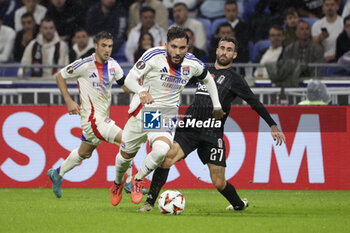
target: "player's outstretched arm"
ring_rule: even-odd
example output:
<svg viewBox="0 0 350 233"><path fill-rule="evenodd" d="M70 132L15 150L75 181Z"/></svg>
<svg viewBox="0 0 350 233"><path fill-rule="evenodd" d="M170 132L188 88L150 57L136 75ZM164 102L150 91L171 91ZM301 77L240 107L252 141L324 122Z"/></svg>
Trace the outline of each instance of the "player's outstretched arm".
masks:
<svg viewBox="0 0 350 233"><path fill-rule="evenodd" d="M80 107L76 102L72 100L71 96L69 94L67 87L66 81L62 76L60 71L56 76L56 82L59 89L66 103L68 111L70 115L75 114L79 114L80 112Z"/></svg>
<svg viewBox="0 0 350 233"><path fill-rule="evenodd" d="M272 125L271 128L271 134L274 140L275 142L276 140L276 145L282 145L282 142L284 142L285 144L286 140L285 135L278 129L277 125Z"/></svg>

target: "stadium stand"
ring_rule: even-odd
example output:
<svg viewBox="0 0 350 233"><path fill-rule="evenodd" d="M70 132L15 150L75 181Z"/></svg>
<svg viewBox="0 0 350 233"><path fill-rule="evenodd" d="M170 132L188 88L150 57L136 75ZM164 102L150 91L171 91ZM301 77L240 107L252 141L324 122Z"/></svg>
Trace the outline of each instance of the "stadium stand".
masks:
<svg viewBox="0 0 350 233"><path fill-rule="evenodd" d="M227 19L225 18L218 18L220 19L215 19L212 23L210 29L210 38L214 35L216 31L220 24L221 24L227 21Z"/></svg>
<svg viewBox="0 0 350 233"><path fill-rule="evenodd" d="M253 50L251 54L251 57L250 58L253 63L255 60L258 56L261 50L262 52L262 50L267 48L271 45L271 41L267 39L268 40L264 40L258 41L258 42L254 44Z"/></svg>

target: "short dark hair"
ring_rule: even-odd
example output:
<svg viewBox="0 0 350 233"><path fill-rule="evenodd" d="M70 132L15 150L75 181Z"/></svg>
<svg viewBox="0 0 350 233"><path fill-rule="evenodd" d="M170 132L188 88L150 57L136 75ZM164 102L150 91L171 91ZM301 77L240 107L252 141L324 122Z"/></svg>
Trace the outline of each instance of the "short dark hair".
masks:
<svg viewBox="0 0 350 233"><path fill-rule="evenodd" d="M173 40L179 38L186 38L187 43L189 42L189 38L187 34L183 28L176 26L174 26L170 28L167 33L167 41L168 43Z"/></svg>
<svg viewBox="0 0 350 233"><path fill-rule="evenodd" d="M345 26L346 21L349 20L350 20L350 15L348 15L343 19L343 23Z"/></svg>
<svg viewBox="0 0 350 233"><path fill-rule="evenodd" d="M310 28L311 28L310 24L306 21L302 19L300 19L297 24L297 28L301 23L305 23L308 24Z"/></svg>
<svg viewBox="0 0 350 233"><path fill-rule="evenodd" d="M225 23L220 24L216 30L215 34L218 34L221 28L224 27L230 27L232 30L233 32L234 30L231 24L227 22L223 22Z"/></svg>
<svg viewBox="0 0 350 233"><path fill-rule="evenodd" d="M285 20L287 17L287 16L297 14L298 16L298 14L297 10L293 7L290 7L286 9L283 14Z"/></svg>
<svg viewBox="0 0 350 233"><path fill-rule="evenodd" d="M194 32L190 29L188 28L184 28L185 33L186 32L190 32L192 35L193 36L194 36Z"/></svg>
<svg viewBox="0 0 350 233"><path fill-rule="evenodd" d="M145 12L153 12L151 13L156 14L156 12L152 7L146 6L144 8L143 6L140 10L140 15Z"/></svg>
<svg viewBox="0 0 350 233"><path fill-rule="evenodd" d="M88 34L87 30L85 28L81 27L77 27L74 31L74 35L78 32L84 31Z"/></svg>
<svg viewBox="0 0 350 233"><path fill-rule="evenodd" d="M188 6L183 2L177 2L177 3L173 5L173 9L174 8L178 6L184 6L188 11Z"/></svg>
<svg viewBox="0 0 350 233"><path fill-rule="evenodd" d="M237 6L237 4L236 0L226 0L225 5L225 6L231 4L233 4Z"/></svg>
<svg viewBox="0 0 350 233"><path fill-rule="evenodd" d="M283 31L283 27L280 25L274 24L270 26L269 30L272 29L278 30L279 31Z"/></svg>
<svg viewBox="0 0 350 233"><path fill-rule="evenodd" d="M217 48L222 41L232 42L235 46L235 52L237 52L238 48L238 40L237 42L236 38L232 37L223 37L223 39L222 37L218 43Z"/></svg>
<svg viewBox="0 0 350 233"><path fill-rule="evenodd" d="M44 22L53 22L54 26L55 24L54 20L50 17L48 16L46 16L41 20L40 25Z"/></svg>
<svg viewBox="0 0 350 233"><path fill-rule="evenodd" d="M34 20L35 20L33 14L31 12L28 12L24 13L21 17L21 19L25 18L30 17Z"/></svg>
<svg viewBox="0 0 350 233"><path fill-rule="evenodd" d="M101 39L109 39L113 40L113 37L111 33L104 31L100 31L100 32L96 34L94 41L94 43L98 43Z"/></svg>

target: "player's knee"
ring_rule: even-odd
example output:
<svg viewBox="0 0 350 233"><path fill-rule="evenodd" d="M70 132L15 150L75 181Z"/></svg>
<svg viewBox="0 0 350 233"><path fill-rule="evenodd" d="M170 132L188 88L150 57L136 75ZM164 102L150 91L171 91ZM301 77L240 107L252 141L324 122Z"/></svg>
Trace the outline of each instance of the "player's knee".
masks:
<svg viewBox="0 0 350 233"><path fill-rule="evenodd" d="M218 189L220 191L221 191L225 188L226 184L226 180L221 178L222 177L217 177L212 180L213 182L213 184L217 190Z"/></svg>
<svg viewBox="0 0 350 233"><path fill-rule="evenodd" d="M164 160L160 166L162 168L170 168L172 165L172 159L167 157L167 155Z"/></svg>
<svg viewBox="0 0 350 233"><path fill-rule="evenodd" d="M87 159L91 157L92 156L92 152L78 152L79 156L84 159Z"/></svg>
<svg viewBox="0 0 350 233"><path fill-rule="evenodd" d="M164 159L170 148L170 146L165 142L161 140L156 140L152 145L152 157L155 162L160 163L164 161Z"/></svg>
<svg viewBox="0 0 350 233"><path fill-rule="evenodd" d="M121 150L120 151L120 152L123 158L126 159L130 159L135 157L136 153L137 152L132 153L128 153Z"/></svg>

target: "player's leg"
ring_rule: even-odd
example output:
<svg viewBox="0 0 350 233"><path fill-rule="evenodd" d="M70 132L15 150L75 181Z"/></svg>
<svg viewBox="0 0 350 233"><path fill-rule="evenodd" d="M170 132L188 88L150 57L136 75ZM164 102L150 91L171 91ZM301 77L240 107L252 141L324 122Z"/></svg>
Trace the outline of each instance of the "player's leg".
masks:
<svg viewBox="0 0 350 233"><path fill-rule="evenodd" d="M235 210L242 210L246 208L246 204L242 201L233 185L226 181L225 176L225 167L212 164L208 163L208 166L210 171L210 175L213 183L217 190L228 200Z"/></svg>
<svg viewBox="0 0 350 233"><path fill-rule="evenodd" d="M167 137L161 137L163 136L156 138L152 141L150 141L152 148L151 152L147 155L144 161L139 170L134 177L137 180L142 180L155 169L163 162L166 155L170 149L172 144L172 140L171 142Z"/></svg>
<svg viewBox="0 0 350 233"><path fill-rule="evenodd" d="M230 183L226 181L225 176L225 167L212 164L208 163L211 178L214 185L221 194L229 201L231 205L230 205L225 209L230 210L243 210L247 207L249 203L247 199L241 199L238 194L234 186Z"/></svg>
<svg viewBox="0 0 350 233"><path fill-rule="evenodd" d="M71 170L76 166L80 164L82 160L86 159L91 157L92 153L96 147L96 146L83 141L82 140L80 147L72 151L71 152L61 165L61 166L56 169L50 169L47 174L48 176L51 180L53 184L53 190L56 196L56 197L60 198L61 196L61 190L62 178L67 172Z"/></svg>
<svg viewBox="0 0 350 233"><path fill-rule="evenodd" d="M149 191L148 192L147 199L143 206L139 209L138 208L137 212L144 212L152 210L156 200L158 196L161 189L166 182L170 168L175 162L181 160L185 155L181 147L178 143L174 141L173 145L169 151L168 152L164 160L161 165L157 168L155 170L153 174L152 180Z"/></svg>
<svg viewBox="0 0 350 233"><path fill-rule="evenodd" d="M220 193L228 200L235 210L241 210L245 209L248 205L248 201L242 201L233 185L226 181L225 174L226 161L225 154L225 146L223 141L220 137L216 143L203 143L198 149L198 154L201 160L205 164L207 164L210 172L210 176L213 184Z"/></svg>
<svg viewBox="0 0 350 233"><path fill-rule="evenodd" d="M196 149L199 144L198 135L192 132L177 130L174 139L173 145L167 154L162 164L154 172L152 180L151 185L147 199L145 203L137 212L143 212L150 211L153 207L156 200L162 187L166 182L168 175L170 167L176 162L182 159Z"/></svg>
<svg viewBox="0 0 350 233"><path fill-rule="evenodd" d="M124 177L125 173L130 166L133 159L139 149L147 139L147 135L139 129L140 125L139 119L132 117L127 122L122 133L122 139L120 140L122 143L119 151L115 159L116 176L111 188L110 187L111 195L111 201L112 205L118 205L122 197L122 190L124 186L126 176Z"/></svg>
<svg viewBox="0 0 350 233"><path fill-rule="evenodd" d="M152 151L146 156L140 168L132 180L133 187L131 194L132 201L136 204L140 203L142 199L143 195L142 191L143 185L143 179L154 170L163 162L166 155L171 147L172 143L172 138L170 139L164 136L154 138L150 137L149 140L152 147Z"/></svg>

